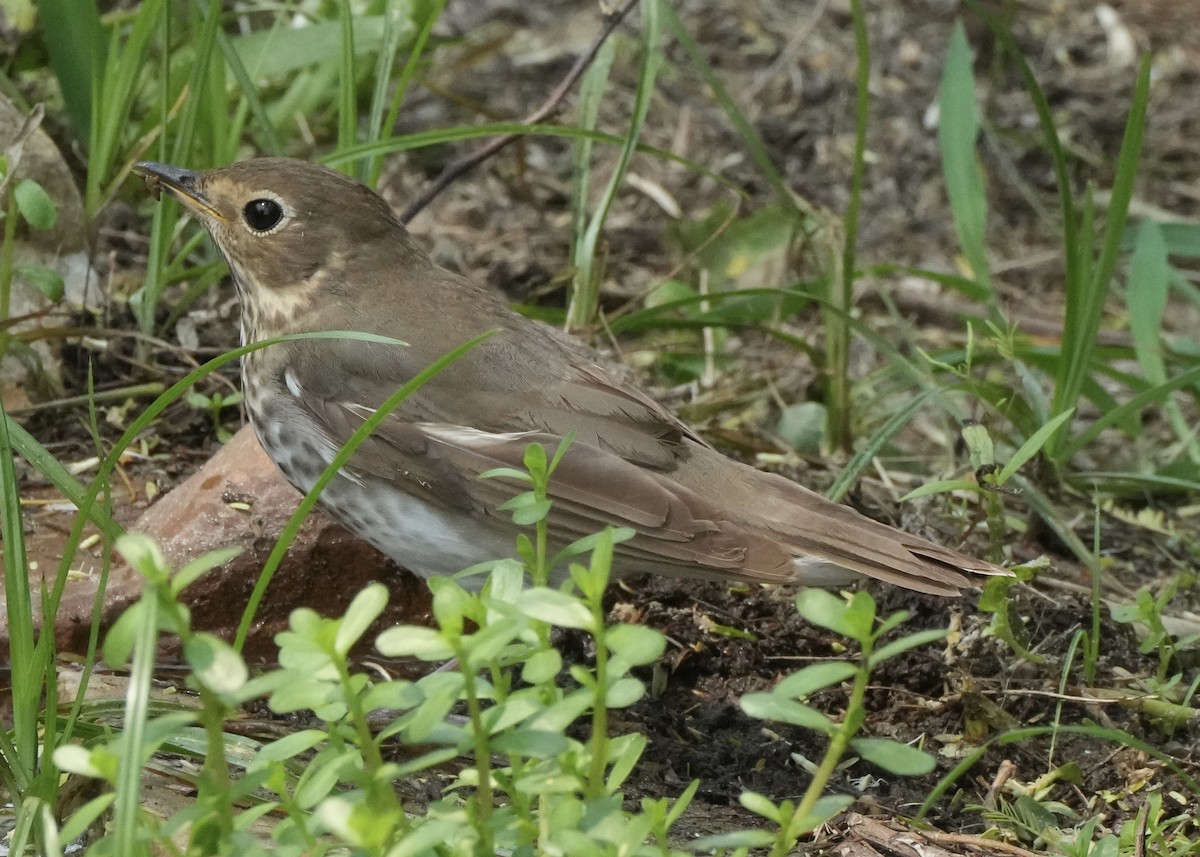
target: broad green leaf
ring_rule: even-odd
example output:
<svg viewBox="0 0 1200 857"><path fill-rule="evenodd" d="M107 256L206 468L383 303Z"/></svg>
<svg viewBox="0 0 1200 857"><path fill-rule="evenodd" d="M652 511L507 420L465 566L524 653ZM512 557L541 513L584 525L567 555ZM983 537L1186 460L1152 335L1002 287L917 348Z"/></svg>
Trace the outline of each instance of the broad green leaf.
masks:
<svg viewBox="0 0 1200 857"><path fill-rule="evenodd" d="M335 18L294 28L279 26L252 32L233 38L231 42L243 66L254 78L278 80L310 66L335 60L342 54L341 22ZM374 53L382 44L384 23L381 15L358 17L353 22L353 37L354 53L360 55Z"/></svg>

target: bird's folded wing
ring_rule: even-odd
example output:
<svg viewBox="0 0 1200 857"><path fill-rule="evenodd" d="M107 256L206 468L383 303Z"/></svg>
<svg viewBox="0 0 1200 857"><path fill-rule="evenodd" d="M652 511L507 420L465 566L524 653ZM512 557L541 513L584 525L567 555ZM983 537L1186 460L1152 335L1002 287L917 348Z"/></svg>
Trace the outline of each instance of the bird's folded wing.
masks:
<svg viewBox="0 0 1200 857"><path fill-rule="evenodd" d="M739 530L715 519L716 511L703 499L655 471L633 463L608 450L578 442L571 446L553 473L548 491L552 505L547 524L559 542L590 536L606 526L632 527L639 535L617 548L624 557L646 561L647 568L693 576L705 574L780 582L795 579L790 555L769 540L751 546ZM530 487L524 482L507 477L480 479L481 474L499 468L524 469L523 458L529 444L538 443L552 456L563 438L546 432L492 433L450 424L412 423L395 416L385 419L355 453L348 468L380 476L388 473L395 487L435 504L495 518L510 516L498 507ZM341 445L371 412L367 407L326 401L308 401L333 442ZM755 553L754 572L742 574L750 552Z"/></svg>
<svg viewBox="0 0 1200 857"><path fill-rule="evenodd" d="M560 543L591 535L606 526L632 527L638 534L616 548L628 568L644 563L646 569L688 577L708 576L757 582L839 583L864 575L922 591L945 594L956 593L971 583L963 573L1006 573L996 567L871 520L783 478L738 465L710 449L684 442L687 462L674 471L659 471L633 463L611 450L576 441L562 458L548 485L550 531ZM533 431L494 433L452 424L412 422L393 415L382 422L349 464L377 477L388 473L395 487L433 503L497 519L509 515L498 507L530 486L512 477L481 479L482 473L499 468L522 469L526 449L537 442L552 456L563 438L554 433ZM364 406L322 402L316 412L337 444L343 443L372 411ZM721 507L688 483L715 484Z"/></svg>

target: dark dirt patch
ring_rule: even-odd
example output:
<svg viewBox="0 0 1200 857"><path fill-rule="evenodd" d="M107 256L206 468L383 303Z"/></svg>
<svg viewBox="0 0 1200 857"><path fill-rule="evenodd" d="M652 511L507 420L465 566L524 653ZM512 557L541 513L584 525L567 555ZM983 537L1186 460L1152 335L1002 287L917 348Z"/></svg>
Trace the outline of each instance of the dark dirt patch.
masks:
<svg viewBox="0 0 1200 857"><path fill-rule="evenodd" d="M666 689L618 716L621 727L650 737L646 766L635 779L631 793L654 795L700 778L699 802L737 809L737 794L748 788L779 800L800 795L810 778L794 754L816 764L825 748L825 740L811 732L747 717L736 704L741 694L769 689L775 682L809 662L847 656L834 636L798 620L789 596L778 589L736 593L717 583L700 586L644 579L619 597L617 615L632 617L664 632L670 640ZM1026 619L1029 647L1057 654L1041 667L1018 661L1002 642L983 633L988 618L972 611L969 604L877 588L881 616L904 609L913 615L900 632L936 627L955 628L950 644L911 651L882 665L873 677L864 734L920 743L938 756L938 770L926 777L896 778L862 761L840 769L831 789L857 797L860 811L910 816L965 752L1009 727L1092 721L1136 735L1169 753L1194 776L1199 761L1197 724L1169 732L1138 711L1101 701L1087 702L1079 666L1070 671L1061 714L1056 714L1062 665L1057 659L1078 629L1090 626L1090 607L1082 600L1065 598L1053 603L1031 590L1015 590L1012 613ZM1085 775L1077 790L1059 797L1083 816L1102 810L1089 796L1132 786L1124 777L1133 769L1143 778L1156 764L1137 752L1100 745L1092 736L1061 736L1053 753L1054 765L1076 760ZM1052 767L1049 738L989 749L951 791L964 790L966 803L980 803L1002 761L1012 759L1022 779L1034 779ZM1138 655L1130 628L1105 622L1100 685L1109 686L1118 669L1137 676L1154 672L1156 659ZM978 814L954 810L943 800L929 819L948 830L980 824ZM814 696L815 706L835 719L845 710L845 692L832 689ZM731 627L756 639L728 636L706 629L713 623ZM744 815L743 824L755 825L754 816Z"/></svg>

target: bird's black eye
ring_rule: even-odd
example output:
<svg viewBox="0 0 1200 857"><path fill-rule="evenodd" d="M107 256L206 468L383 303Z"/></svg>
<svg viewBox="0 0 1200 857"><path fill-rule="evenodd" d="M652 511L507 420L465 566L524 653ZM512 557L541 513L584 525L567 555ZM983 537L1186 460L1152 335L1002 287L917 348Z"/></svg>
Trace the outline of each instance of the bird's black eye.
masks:
<svg viewBox="0 0 1200 857"><path fill-rule="evenodd" d="M269 231L279 224L283 217L283 208L276 200L268 198L261 198L250 201L244 208L243 215L246 222L254 231L265 232Z"/></svg>

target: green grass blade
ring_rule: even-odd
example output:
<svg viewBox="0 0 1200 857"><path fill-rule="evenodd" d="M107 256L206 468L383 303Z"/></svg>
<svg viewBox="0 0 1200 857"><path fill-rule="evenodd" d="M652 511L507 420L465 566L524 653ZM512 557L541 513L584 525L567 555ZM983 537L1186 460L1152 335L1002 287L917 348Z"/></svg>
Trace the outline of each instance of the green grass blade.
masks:
<svg viewBox="0 0 1200 857"><path fill-rule="evenodd" d="M1057 416L1041 427L1023 443L1019 449L1012 455L996 476L996 484L1003 485L1026 463L1043 448L1048 439L1075 413L1073 409Z"/></svg>
<svg viewBox="0 0 1200 857"><path fill-rule="evenodd" d="M108 55L93 83L93 113L89 146L88 170L85 194L85 206L89 215L94 216L106 202L105 179L114 172L123 135L138 91L137 80L145 73L153 36L160 24L160 15L166 14L163 0L145 0L133 11L133 22L124 41L114 33L110 38Z"/></svg>
<svg viewBox="0 0 1200 857"><path fill-rule="evenodd" d="M589 221L588 214L591 185L591 159L595 140L589 136L577 137L572 152L573 177L572 182L572 240L570 255L574 270L572 294L572 303L595 305L597 289L596 247L588 243ZM594 131L597 124L600 104L606 88L615 53L615 42L611 39L604 42L580 83L576 123L578 127L587 131ZM584 324L593 317L591 307L582 310ZM573 315L569 309L568 320Z"/></svg>
<svg viewBox="0 0 1200 857"><path fill-rule="evenodd" d="M259 137L258 145L261 150L270 155L282 155L285 150L272 121L258 93L258 89L233 42L223 31L218 30L215 37L217 45L230 71L237 82L240 95L255 120L254 130ZM238 139L232 138L229 143L235 148ZM203 0L194 0L197 5L203 4Z"/></svg>
<svg viewBox="0 0 1200 857"><path fill-rule="evenodd" d="M38 716L46 676L37 663L29 573L24 543L23 520L13 460L13 449L8 432L9 418L0 405L0 537L4 546L3 559L4 588L12 681L11 700L11 732L0 745L0 765L3 769L3 781L11 787L10 798L18 807L38 768Z"/></svg>
<svg viewBox="0 0 1200 857"><path fill-rule="evenodd" d="M627 130L617 163L578 247L575 262L577 273L567 315L568 327L585 327L593 321L598 310L599 273L594 271L600 235L607 220L608 213L624 178L637 147L654 91L654 84L663 59L659 20L660 10L668 8L661 0L646 0L642 5L642 48L643 56L630 124Z"/></svg>
<svg viewBox="0 0 1200 857"><path fill-rule="evenodd" d="M445 8L446 0L431 0L427 11L396 84L386 118L381 127L373 127L368 137L369 142L380 138L385 127L390 132L395 128L401 108L419 63L423 56L433 29ZM377 155L368 156L369 169L368 173L369 183L373 188L377 185L382 169L382 159Z"/></svg>
<svg viewBox="0 0 1200 857"><path fill-rule="evenodd" d="M114 853L133 857L149 853L141 833L143 767L142 760L145 753L145 741L159 630L157 583L148 579L139 602L143 611L136 635L125 699L123 729L119 739L123 764L117 769L113 818Z"/></svg>
<svg viewBox="0 0 1200 857"><path fill-rule="evenodd" d="M107 39L95 0L39 0L37 5L41 28L51 66L57 79L72 129L79 140L89 140L93 117L93 82L102 76Z"/></svg>
<svg viewBox="0 0 1200 857"><path fill-rule="evenodd" d="M1168 378L1163 353L1162 326L1163 315L1172 280L1172 272L1162 231L1154 221L1147 219L1137 228L1133 252L1130 261L1126 295L1130 330L1137 359L1147 380L1154 384L1163 384ZM1177 436L1184 441L1193 460L1197 458L1193 432L1174 398L1167 398L1163 403L1164 410Z"/></svg>
<svg viewBox="0 0 1200 857"><path fill-rule="evenodd" d="M1005 50L1019 72L1039 120L1044 143L1050 155L1060 196L1066 278L1068 282L1077 280L1076 268L1079 257L1077 249L1080 233L1076 217L1071 178L1068 168L1066 154L1061 142L1051 106L1031 67L1025 59L1008 23L995 16L981 0L965 0L966 4L983 20L996 40Z"/></svg>
<svg viewBox="0 0 1200 857"><path fill-rule="evenodd" d="M941 81L939 96L938 138L943 172L953 220L963 254L970 266L974 281L990 303L994 296L986 250L987 197L976 150L980 121L976 100L972 53L968 45L963 24L958 22L953 32Z"/></svg>
<svg viewBox="0 0 1200 857"><path fill-rule="evenodd" d="M1184 770L1173 757L1122 730L1090 724L1022 727L998 734L963 758L932 790L915 815L917 819L922 819L937 805L953 785L970 771L989 750L1036 738L1064 734L1080 735L1119 746L1129 747L1157 760L1168 768L1194 793L1200 793L1200 782Z"/></svg>
<svg viewBox="0 0 1200 857"><path fill-rule="evenodd" d="M870 48L864 11L860 0L852 0L851 7L856 49L855 122L855 143L849 202L841 231L842 242L840 264L831 263L825 279L831 309L823 313L825 336L825 371L827 379L826 443L831 448L849 452L853 443L851 432L851 381L849 376L850 330L847 322L853 303L853 287L857 276L856 265L857 234L865 170L866 148L870 102ZM834 229L831 223L825 229Z"/></svg>
<svg viewBox="0 0 1200 857"><path fill-rule="evenodd" d="M1088 252L1088 260L1080 258L1077 268L1081 276L1086 268L1089 275L1067 280L1067 302L1063 339L1063 356L1056 379L1054 410L1056 415L1076 406L1086 377L1091 373L1096 337L1115 268L1140 159L1149 93L1150 65L1148 56L1142 63L1137 80L1120 152L1098 258L1094 264L1089 264L1091 251L1079 246L1078 253ZM1063 462L1062 448L1068 433L1059 431L1046 450L1053 460ZM1085 209L1084 228L1088 228L1090 218Z"/></svg>
<svg viewBox="0 0 1200 857"><path fill-rule="evenodd" d="M182 164L189 163L199 166L209 166L206 156L211 156L210 152L198 152L195 141L200 114L211 94L208 89L209 69L215 54L214 47L221 17L222 0L209 0L208 9L204 9L202 3L193 5L192 20L199 20L199 27L192 27L189 34L195 57L187 84L188 96L181 108L173 133L174 144L171 148L170 163Z"/></svg>
<svg viewBox="0 0 1200 857"><path fill-rule="evenodd" d="M83 504L87 491L52 454L21 426L5 414L0 414L0 420L6 429L6 441L11 444L11 449L22 456L77 508ZM88 514L88 518L108 540L115 539L124 530L101 509L93 507Z"/></svg>
<svg viewBox="0 0 1200 857"><path fill-rule="evenodd" d="M402 37L407 33L397 20L400 10L396 8L396 4L387 0L382 10L383 22L382 43L376 58L372 96L366 119L366 141L378 139L382 134L383 123L388 104L388 87ZM378 177L377 169L382 162L378 157L363 158L358 176L368 185L374 187Z"/></svg>
<svg viewBox="0 0 1200 857"><path fill-rule="evenodd" d="M529 125L515 122L502 122L449 128L390 137L357 145L344 150L340 149L318 158L318 162L327 165L341 164L368 155L383 155L423 148L449 142L477 139L505 134L514 134L522 136L543 136L576 139L585 136L609 145L624 146L625 138L606 133L565 126L546 124ZM714 172L700 163L664 149L639 143L636 148L637 153L646 155L680 165L719 184L740 197L746 197L745 193L735 182Z"/></svg>
<svg viewBox="0 0 1200 857"><path fill-rule="evenodd" d="M959 292L971 300L986 301L992 295L973 279L954 274L909 265L886 263L872 265L867 269L871 275L881 277L903 274L910 275L933 281L942 286Z"/></svg>
<svg viewBox="0 0 1200 857"><path fill-rule="evenodd" d="M206 11L201 2L193 5L193 19L198 19L200 24L192 38L196 58L187 84L188 95L179 113L171 135L174 142L167 155L158 156L167 163L209 165L216 152L203 150L197 143L197 130L203 110L211 113L210 101L222 102L218 112L225 112L225 93L210 90L210 68L220 21L221 0L210 0ZM160 299L167 284L163 259L167 254L178 218L177 209L166 210L165 206L156 206L152 218L151 238L145 284L129 298L129 304L142 331L150 335L155 329ZM159 84L159 101L164 127L167 122L169 91L169 69L164 55ZM170 11L162 17L163 42L167 43L170 27ZM166 147L166 138L160 138L160 154ZM212 123L204 123L204 128L212 127ZM121 179L127 177L122 170Z"/></svg>
<svg viewBox="0 0 1200 857"><path fill-rule="evenodd" d="M826 493L827 498L835 502L842 502L850 489L857 481L875 458L898 433L908 424L919 409L933 396L940 392L934 387L930 387L917 394L909 397L905 405L894 412L888 420L872 434L868 442L853 455Z"/></svg>
<svg viewBox="0 0 1200 857"><path fill-rule="evenodd" d="M1084 430L1069 439L1059 451L1061 459L1066 461L1096 439L1102 431L1137 416L1143 408L1164 402L1169 394L1174 390L1200 384L1200 366L1185 371L1166 382L1156 385L1137 394L1117 407L1106 411Z"/></svg>

